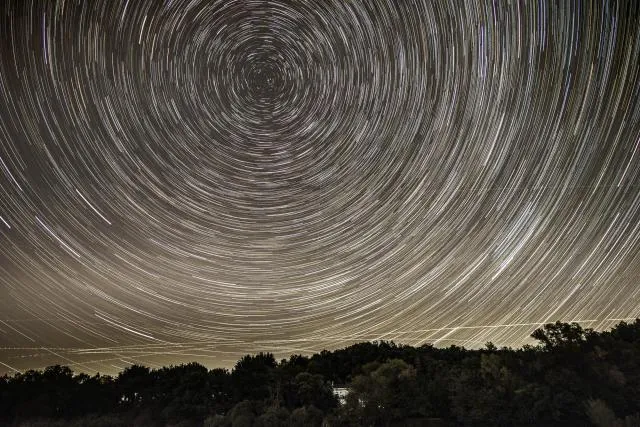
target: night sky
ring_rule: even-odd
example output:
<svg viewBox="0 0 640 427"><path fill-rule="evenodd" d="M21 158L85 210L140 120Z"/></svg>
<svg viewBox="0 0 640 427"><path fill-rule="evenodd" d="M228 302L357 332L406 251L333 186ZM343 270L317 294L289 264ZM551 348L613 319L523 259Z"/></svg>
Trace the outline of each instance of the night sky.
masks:
<svg viewBox="0 0 640 427"><path fill-rule="evenodd" d="M4 0L0 9L0 373L65 363L77 371L115 373L133 362L153 366L198 360L210 367L231 365L246 352L273 351L279 357L342 347L358 341L383 339L411 345L520 346L540 323L562 320L600 329L640 315L640 2L357 0L278 1L146 0Z"/></svg>

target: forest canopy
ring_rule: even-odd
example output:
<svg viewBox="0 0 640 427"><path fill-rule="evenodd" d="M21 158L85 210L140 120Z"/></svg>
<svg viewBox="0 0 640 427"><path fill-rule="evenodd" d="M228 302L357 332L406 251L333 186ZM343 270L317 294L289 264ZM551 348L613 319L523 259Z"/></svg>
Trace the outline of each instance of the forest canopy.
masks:
<svg viewBox="0 0 640 427"><path fill-rule="evenodd" d="M360 343L335 351L323 351L311 356L293 355L278 362L270 352L243 356L231 370L219 368L210 370L196 363L152 369L138 365L128 367L116 376L76 374L68 367L59 365L0 377L0 424L33 426L68 425L122 426L126 425L221 426L382 426L405 425L523 426L548 425L636 426L640 424L640 318L631 323L621 322L609 331L597 332L574 323L549 323L532 334L539 344L516 349L498 348L490 342L478 351L456 346L437 348L431 345L412 347L385 341Z"/></svg>

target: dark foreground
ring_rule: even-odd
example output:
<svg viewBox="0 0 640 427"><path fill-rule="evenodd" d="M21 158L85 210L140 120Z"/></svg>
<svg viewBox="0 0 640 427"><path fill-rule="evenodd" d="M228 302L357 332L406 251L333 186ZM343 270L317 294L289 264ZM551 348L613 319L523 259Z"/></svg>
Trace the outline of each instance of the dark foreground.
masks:
<svg viewBox="0 0 640 427"><path fill-rule="evenodd" d="M68 367L56 366L0 378L0 424L22 426L123 426L127 425L154 426L394 426L398 425L433 426L467 425L472 426L640 426L640 322L639 318L633 324L621 323L610 331L598 332L583 329L577 324L552 323L533 333L540 345L518 349L496 348L489 342L483 350L467 350L457 346L441 349L426 345L417 348L385 342L362 343L334 352L324 351L311 357L295 355L278 363L271 354L248 355L239 360L232 371L221 369L209 370L195 363L153 370L142 366L131 366L115 377L82 374L74 375ZM334 393L337 388L349 390L341 403Z"/></svg>

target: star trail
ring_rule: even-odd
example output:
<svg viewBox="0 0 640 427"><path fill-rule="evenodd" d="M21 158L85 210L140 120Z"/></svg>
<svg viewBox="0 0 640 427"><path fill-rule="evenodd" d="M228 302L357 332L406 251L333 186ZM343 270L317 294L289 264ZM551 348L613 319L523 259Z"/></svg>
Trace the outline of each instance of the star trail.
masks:
<svg viewBox="0 0 640 427"><path fill-rule="evenodd" d="M521 346L541 323L560 320L600 329L640 315L640 3L636 1L446 1L140 0L6 0L0 8L0 373L64 363L79 371L115 372L134 362L152 366L190 361L227 367L244 354L267 350L279 356L338 348L363 340L390 340L406 344Z"/></svg>

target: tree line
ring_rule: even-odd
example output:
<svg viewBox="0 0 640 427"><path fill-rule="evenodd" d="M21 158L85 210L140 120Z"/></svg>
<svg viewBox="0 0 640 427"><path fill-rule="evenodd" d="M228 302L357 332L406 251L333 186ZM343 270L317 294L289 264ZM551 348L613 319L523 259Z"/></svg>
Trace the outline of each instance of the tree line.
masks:
<svg viewBox="0 0 640 427"><path fill-rule="evenodd" d="M210 370L196 363L152 369L138 365L128 367L116 376L76 374L68 367L59 365L0 377L0 424L20 426L94 425L99 426L271 426L455 426L578 426L623 427L640 425L640 318L631 323L621 322L609 331L597 332L574 323L548 324L532 333L538 344L517 349L499 348L488 342L484 349L470 350L456 346L437 348L431 345L412 347L384 341L359 343L337 351L323 351L312 356L294 355L278 362L271 353L247 354L237 362L232 370L218 368ZM343 401L339 400L334 391L338 385L349 390Z"/></svg>

